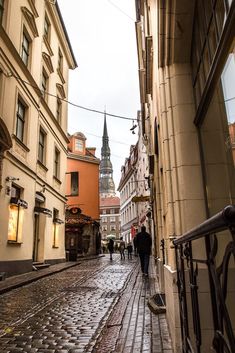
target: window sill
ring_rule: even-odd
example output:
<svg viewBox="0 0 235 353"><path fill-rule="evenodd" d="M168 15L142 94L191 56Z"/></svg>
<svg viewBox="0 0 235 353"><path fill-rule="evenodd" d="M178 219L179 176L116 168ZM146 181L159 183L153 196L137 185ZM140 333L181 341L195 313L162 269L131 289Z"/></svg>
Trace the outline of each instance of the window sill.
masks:
<svg viewBox="0 0 235 353"><path fill-rule="evenodd" d="M60 247L58 246L54 246L53 244L52 248L54 249L58 249Z"/></svg>
<svg viewBox="0 0 235 353"><path fill-rule="evenodd" d="M53 176L53 178L57 183L62 184L62 181L60 180L55 176Z"/></svg>
<svg viewBox="0 0 235 353"><path fill-rule="evenodd" d="M41 166L39 167L42 167L47 173L48 169L40 160L37 160L37 164Z"/></svg>
<svg viewBox="0 0 235 353"><path fill-rule="evenodd" d="M7 244L11 245L22 246L20 245L24 243L23 242L13 241L14 240L9 240L8 239Z"/></svg>
<svg viewBox="0 0 235 353"><path fill-rule="evenodd" d="M25 142L23 142L14 134L13 133L12 138L27 152L31 151L30 150L24 143Z"/></svg>

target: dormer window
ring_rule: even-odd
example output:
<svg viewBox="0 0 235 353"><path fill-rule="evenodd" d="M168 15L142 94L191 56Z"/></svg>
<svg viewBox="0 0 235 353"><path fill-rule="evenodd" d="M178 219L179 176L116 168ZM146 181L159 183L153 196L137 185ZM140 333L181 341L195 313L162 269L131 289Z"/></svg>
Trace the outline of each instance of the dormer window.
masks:
<svg viewBox="0 0 235 353"><path fill-rule="evenodd" d="M76 139L75 140L75 151L83 152L84 146L84 144L82 140Z"/></svg>

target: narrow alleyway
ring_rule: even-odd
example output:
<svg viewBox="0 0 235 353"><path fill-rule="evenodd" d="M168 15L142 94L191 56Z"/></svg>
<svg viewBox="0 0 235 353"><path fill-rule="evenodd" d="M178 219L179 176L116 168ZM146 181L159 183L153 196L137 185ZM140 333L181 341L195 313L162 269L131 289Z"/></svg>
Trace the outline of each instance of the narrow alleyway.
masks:
<svg viewBox="0 0 235 353"><path fill-rule="evenodd" d="M155 282L152 265L150 269L150 275L148 279L144 279L139 271L139 264L136 258L130 261L126 260L121 262L118 254L115 254L114 259L111 263L108 256L83 262L76 266L65 270L59 273L40 279L35 282L0 295L0 353L27 352L56 353L80 353L84 352L105 353L136 353L140 352L165 353L172 353L170 341L164 314L158 315L152 314L147 306L147 300L149 296L155 293Z"/></svg>

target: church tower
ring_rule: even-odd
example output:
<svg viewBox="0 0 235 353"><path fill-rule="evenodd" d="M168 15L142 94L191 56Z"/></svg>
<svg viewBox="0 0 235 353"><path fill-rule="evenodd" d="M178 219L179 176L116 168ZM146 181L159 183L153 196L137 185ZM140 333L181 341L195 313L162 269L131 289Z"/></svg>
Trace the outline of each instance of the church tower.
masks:
<svg viewBox="0 0 235 353"><path fill-rule="evenodd" d="M104 124L102 142L101 154L100 171L99 185L100 189L100 197L110 197L115 196L115 185L113 179L113 169L112 164L110 160L110 154L109 139L107 131L106 114L104 114Z"/></svg>

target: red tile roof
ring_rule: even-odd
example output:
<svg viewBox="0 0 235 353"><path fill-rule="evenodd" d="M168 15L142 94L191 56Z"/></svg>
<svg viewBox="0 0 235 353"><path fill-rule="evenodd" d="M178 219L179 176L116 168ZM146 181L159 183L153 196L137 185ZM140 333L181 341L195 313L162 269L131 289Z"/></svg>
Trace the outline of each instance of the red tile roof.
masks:
<svg viewBox="0 0 235 353"><path fill-rule="evenodd" d="M100 207L111 207L115 206L120 207L120 198L118 197L108 197L104 198L100 198Z"/></svg>

